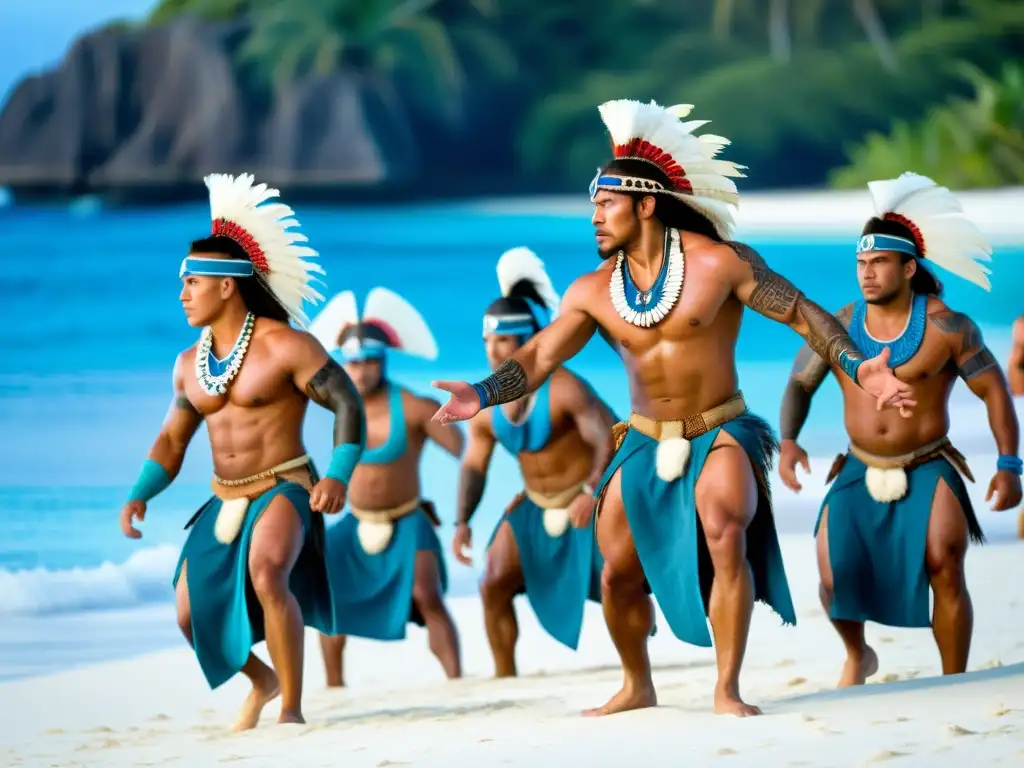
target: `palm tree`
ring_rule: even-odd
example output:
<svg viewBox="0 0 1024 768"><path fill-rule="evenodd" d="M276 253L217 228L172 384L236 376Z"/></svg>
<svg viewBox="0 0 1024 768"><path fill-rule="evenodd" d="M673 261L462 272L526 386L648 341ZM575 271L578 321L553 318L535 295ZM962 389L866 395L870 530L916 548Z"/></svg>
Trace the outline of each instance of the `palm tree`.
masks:
<svg viewBox="0 0 1024 768"><path fill-rule="evenodd" d="M773 58L784 61L789 59L791 51L789 14L789 0L770 0L769 15L769 30L770 52Z"/></svg>
<svg viewBox="0 0 1024 768"><path fill-rule="evenodd" d="M874 48L884 66L891 71L897 71L897 62L893 48L884 25L873 0L852 0L854 14L862 26L869 41Z"/></svg>

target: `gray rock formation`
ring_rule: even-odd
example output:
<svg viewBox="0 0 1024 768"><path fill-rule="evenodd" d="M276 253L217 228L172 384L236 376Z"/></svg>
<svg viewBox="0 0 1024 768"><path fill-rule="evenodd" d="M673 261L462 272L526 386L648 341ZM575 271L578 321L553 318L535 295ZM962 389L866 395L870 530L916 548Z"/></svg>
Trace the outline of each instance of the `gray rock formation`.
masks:
<svg viewBox="0 0 1024 768"><path fill-rule="evenodd" d="M419 173L421 155L406 111L389 86L355 73L340 72L327 77L307 79L266 99L241 84L233 53L246 29L238 24L215 25L184 19L163 27L107 28L79 39L56 70L26 79L16 88L0 114L0 186L10 186L16 198L53 197L98 193L127 201L203 195L201 176L211 172L252 172L267 183L297 192L320 189L400 187Z"/></svg>

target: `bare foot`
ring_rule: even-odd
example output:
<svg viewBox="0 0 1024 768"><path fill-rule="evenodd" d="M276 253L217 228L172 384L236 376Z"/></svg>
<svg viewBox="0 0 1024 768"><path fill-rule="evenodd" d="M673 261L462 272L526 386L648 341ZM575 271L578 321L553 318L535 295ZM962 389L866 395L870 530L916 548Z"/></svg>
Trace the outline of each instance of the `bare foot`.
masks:
<svg viewBox="0 0 1024 768"><path fill-rule="evenodd" d="M657 706L657 699L653 684L649 684L642 687L637 687L626 685L605 704L598 708L585 710L582 716L589 717L604 716L637 709Z"/></svg>
<svg viewBox="0 0 1024 768"><path fill-rule="evenodd" d="M866 680L877 672L879 663L876 652L869 646L865 644L865 649L862 655L858 656L849 655L844 665L838 685L839 688L865 684Z"/></svg>
<svg viewBox="0 0 1024 768"><path fill-rule="evenodd" d="M265 705L280 694L280 689L277 676L270 672L266 681L254 685L242 708L238 718L232 727L231 731L243 731L255 728Z"/></svg>
<svg viewBox="0 0 1024 768"><path fill-rule="evenodd" d="M728 691L724 689L716 688L714 696L714 710L715 714L730 714L739 717L761 716L762 712L758 707L746 704L740 697L737 692Z"/></svg>
<svg viewBox="0 0 1024 768"><path fill-rule="evenodd" d="M305 721L300 711L291 711L282 709L278 718L278 724L305 724Z"/></svg>

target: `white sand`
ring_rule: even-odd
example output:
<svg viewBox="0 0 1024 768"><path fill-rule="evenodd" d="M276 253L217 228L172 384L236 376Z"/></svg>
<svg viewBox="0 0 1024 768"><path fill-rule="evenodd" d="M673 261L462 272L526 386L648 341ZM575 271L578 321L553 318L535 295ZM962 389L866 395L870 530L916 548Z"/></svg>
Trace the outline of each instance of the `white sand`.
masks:
<svg viewBox="0 0 1024 768"><path fill-rule="evenodd" d="M737 215L738 235L744 237L856 237L867 219L873 215L871 197L866 187L859 190L841 191L815 190L742 193ZM1019 213L1024 207L1024 187L1008 187L1003 189L954 191L967 216L982 229L995 245L1024 244L1024 220ZM573 216L589 217L594 210L584 194L577 197L564 196L510 200L492 200L477 204L482 209L498 213Z"/></svg>
<svg viewBox="0 0 1024 768"><path fill-rule="evenodd" d="M745 697L763 707L766 716L744 720L711 714L711 693L715 676L713 652L676 642L665 625L650 645L661 704L659 708L598 719L581 719L579 710L602 703L620 684L618 663L598 608L589 604L580 653L569 652L542 633L526 603L520 603L520 680L493 681L478 599L464 598L451 602L462 636L466 679L447 683L426 647L424 632L414 627L405 642L388 644L351 640L346 657L349 689L327 692L314 635L307 638L306 726L276 726L277 703L270 704L258 729L242 735L226 731L247 690L242 678L210 693L188 648L0 685L0 765L201 766L235 762L245 766L431 766L552 765L575 758L588 765L680 766L709 764L730 757L732 765L848 766L893 759L909 765L1024 764L1024 596L1020 589L1024 542L973 548L967 561L977 620L969 674L942 679L930 631L868 627L882 663L874 684L841 693L833 689L842 661L841 647L818 605L812 543L808 536L785 537L783 549L800 625L786 629L763 605L756 608L743 679Z"/></svg>

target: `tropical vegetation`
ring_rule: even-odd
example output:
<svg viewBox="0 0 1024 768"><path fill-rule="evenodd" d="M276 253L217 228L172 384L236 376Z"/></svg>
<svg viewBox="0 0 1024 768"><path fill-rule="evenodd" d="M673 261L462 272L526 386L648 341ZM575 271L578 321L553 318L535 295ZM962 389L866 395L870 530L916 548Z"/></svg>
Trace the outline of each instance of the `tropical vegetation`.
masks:
<svg viewBox="0 0 1024 768"><path fill-rule="evenodd" d="M626 97L696 105L694 118L713 120L713 131L733 139L731 158L748 166L749 186L847 185L913 168L959 187L1022 182L1024 101L1019 51L1024 50L1024 3L1014 0L626 0L599 4L562 0L162 0L149 21L160 24L187 12L212 20L244 19L248 30L238 53L238 67L255 75L254 87L280 89L300 78L347 69L383 80L422 119L437 126L456 126L468 120L467 103L489 99L489 139L504 147L513 173L536 190L579 189L607 153L607 139L594 107L606 99Z"/></svg>

